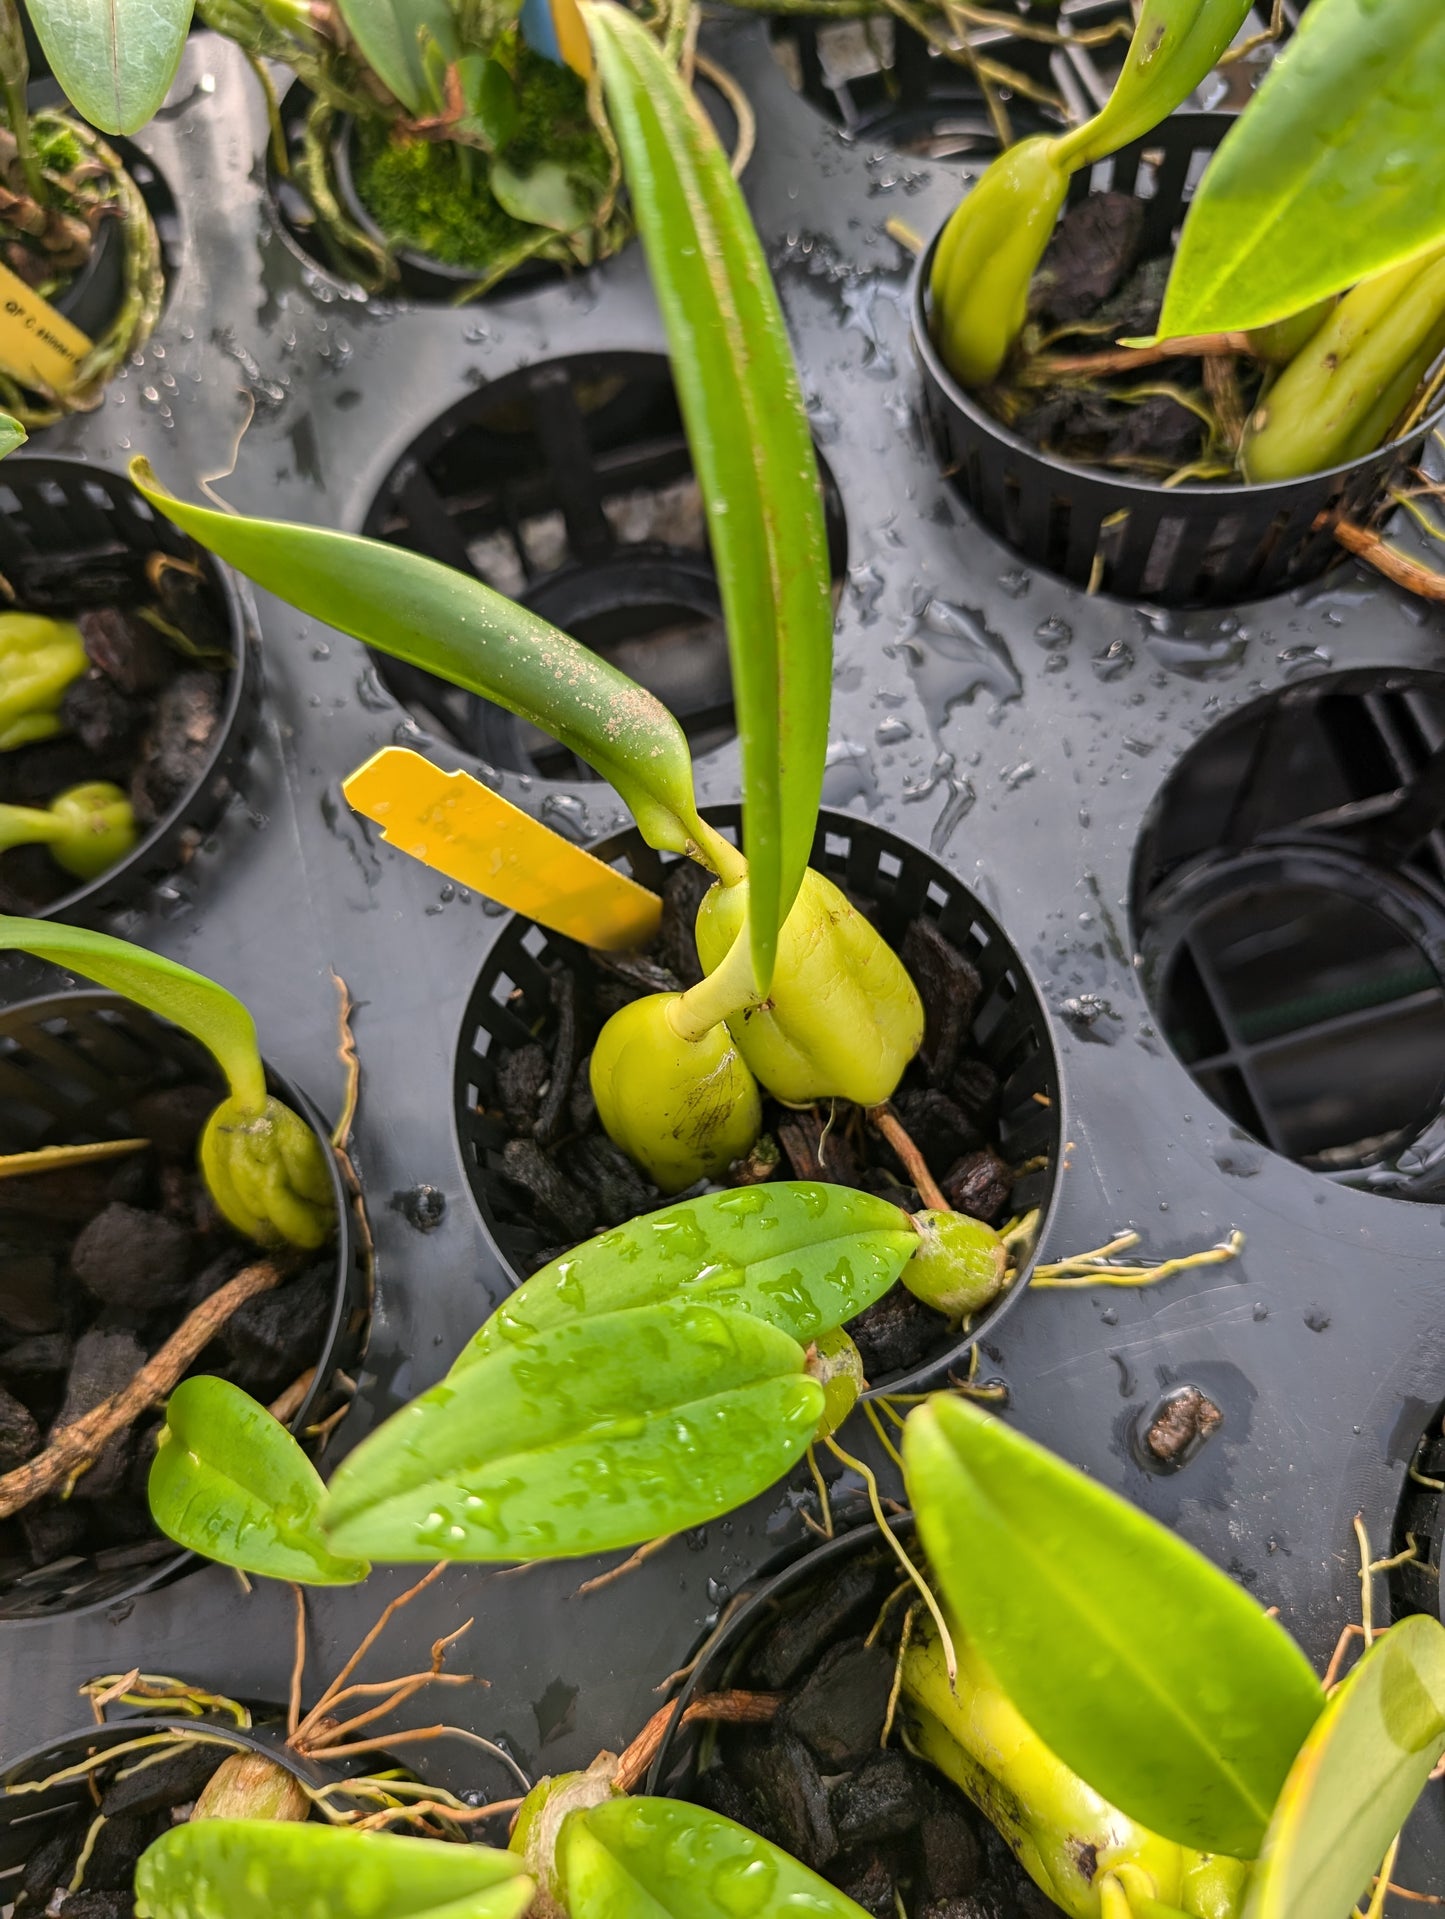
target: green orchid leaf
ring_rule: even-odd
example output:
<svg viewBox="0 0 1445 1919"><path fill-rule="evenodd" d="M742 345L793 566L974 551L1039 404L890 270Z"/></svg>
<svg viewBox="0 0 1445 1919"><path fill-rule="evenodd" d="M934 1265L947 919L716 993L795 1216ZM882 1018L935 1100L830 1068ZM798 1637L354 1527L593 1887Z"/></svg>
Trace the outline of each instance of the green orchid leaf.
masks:
<svg viewBox="0 0 1445 1919"><path fill-rule="evenodd" d="M584 9L623 161L627 186L669 341L673 374L706 509L727 626L742 763L744 838L751 871L750 934L754 973L762 991L771 983L778 936L807 869L821 792L831 691L833 621L826 536L816 458L780 307L763 251L728 163L704 110L641 22L617 4L588 4Z"/></svg>
<svg viewBox="0 0 1445 1919"><path fill-rule="evenodd" d="M1163 336L1253 329L1289 318L1317 301L1424 251L1445 234L1445 123L1438 106L1445 87L1445 11L1436 0L1313 0L1291 42L1275 62L1210 163L1185 223L1158 328Z"/></svg>
<svg viewBox="0 0 1445 1919"><path fill-rule="evenodd" d="M920 1533L942 1597L961 1630L975 1643L1025 1719L1062 1762L1130 1818L1183 1845L1245 1859L1254 1857L1294 1757L1323 1706L1323 1693L1298 1645L1242 1589L1167 1529L1050 1453L959 1399L937 1395L909 1416L903 1441L906 1472Z"/></svg>
<svg viewBox="0 0 1445 1919"><path fill-rule="evenodd" d="M1075 171L1147 135L1205 79L1246 22L1254 0L1143 0L1125 61L1107 102L1096 117L1058 139L1059 153Z"/></svg>
<svg viewBox="0 0 1445 1919"><path fill-rule="evenodd" d="M823 1412L823 1389L804 1373L799 1344L754 1318L687 1303L668 1303L568 1321L492 1354L440 1382L366 1438L338 1469L320 1516L333 1550L395 1561L501 1561L571 1557L633 1545L716 1518L774 1483L801 1456Z"/></svg>
<svg viewBox="0 0 1445 1919"><path fill-rule="evenodd" d="M1445 1750L1445 1626L1418 1614L1398 1622L1369 1649L1329 1701L1298 1754L1274 1811L1244 1911L1244 1919L1349 1919Z"/></svg>
<svg viewBox="0 0 1445 1919"><path fill-rule="evenodd" d="M570 1813L560 1827L556 1856L558 1880L569 1919L765 1919L765 1915L806 1914L811 1919L864 1919L863 1909L846 1895L760 1836L707 1809L672 1799L618 1797L594 1808Z"/></svg>
<svg viewBox="0 0 1445 1919"><path fill-rule="evenodd" d="M0 413L0 460L26 443L28 436L24 427L9 414Z"/></svg>
<svg viewBox="0 0 1445 1919"><path fill-rule="evenodd" d="M135 1874L135 1910L140 1919L278 1919L278 1915L306 1915L308 1919L522 1919L535 1889L516 1854L492 1849L321 1824L252 1819L194 1821L173 1827L143 1853Z"/></svg>
<svg viewBox="0 0 1445 1919"><path fill-rule="evenodd" d="M236 1099L251 1110L262 1108L268 1098L253 1018L242 1003L218 984L171 960L115 937L78 927L0 915L0 949L19 949L118 993L189 1032L215 1057Z"/></svg>
<svg viewBox="0 0 1445 1919"><path fill-rule="evenodd" d="M350 1584L365 1579L370 1569L365 1560L339 1559L329 1549L316 1520L325 1485L297 1441L269 1411L236 1386L219 1378L197 1374L182 1381L169 1396L160 1446L150 1470L148 1490L151 1515L165 1536L208 1558L262 1576L311 1584Z"/></svg>
<svg viewBox="0 0 1445 1919"><path fill-rule="evenodd" d="M456 33L448 0L338 0L340 15L368 66L411 114L420 115L427 104L428 92L424 44L427 39L438 44L447 60L456 56Z"/></svg>
<svg viewBox="0 0 1445 1919"><path fill-rule="evenodd" d="M488 178L492 193L503 210L522 222L564 233L576 231L592 217L593 201L576 185L569 169L559 161L542 160L522 170L502 155L494 161Z"/></svg>
<svg viewBox="0 0 1445 1919"><path fill-rule="evenodd" d="M147 461L135 459L129 475L149 502L202 545L299 610L365 643L493 701L543 729L583 758L618 790L651 844L683 852L690 837L708 837L697 817L688 744L679 724L656 698L584 646L469 576L400 547L325 529L248 518L182 503L161 490Z"/></svg>
<svg viewBox="0 0 1445 1919"><path fill-rule="evenodd" d="M711 1194L643 1215L564 1254L534 1274L503 1303L457 1357L452 1375L507 1346L564 1321L676 1298L760 1317L803 1345L842 1325L886 1293L921 1242L907 1215L888 1201L854 1189L809 1182L781 1182Z"/></svg>
<svg viewBox="0 0 1445 1919"><path fill-rule="evenodd" d="M457 63L469 123L491 152L497 152L514 136L520 121L520 112L515 85L509 72L500 61L475 52L468 52Z"/></svg>
<svg viewBox="0 0 1445 1919"><path fill-rule="evenodd" d="M113 135L130 135L146 124L162 104L176 73L192 19L191 0L36 0L27 0L27 10L55 78L76 110L102 132Z"/></svg>

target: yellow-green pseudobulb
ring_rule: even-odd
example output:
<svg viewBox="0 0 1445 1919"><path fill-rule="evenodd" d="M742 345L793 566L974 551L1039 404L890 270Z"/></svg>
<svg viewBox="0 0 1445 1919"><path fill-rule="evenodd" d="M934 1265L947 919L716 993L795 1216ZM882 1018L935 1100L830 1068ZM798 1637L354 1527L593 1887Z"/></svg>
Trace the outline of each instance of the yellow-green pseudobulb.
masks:
<svg viewBox="0 0 1445 1919"><path fill-rule="evenodd" d="M332 1184L325 1150L313 1129L284 1103L269 1095L259 1109L233 1096L222 1102L208 1120L201 1139L200 1162L208 1192L235 1230L265 1247L290 1245L306 1250L318 1249L330 1236L336 1225Z"/></svg>

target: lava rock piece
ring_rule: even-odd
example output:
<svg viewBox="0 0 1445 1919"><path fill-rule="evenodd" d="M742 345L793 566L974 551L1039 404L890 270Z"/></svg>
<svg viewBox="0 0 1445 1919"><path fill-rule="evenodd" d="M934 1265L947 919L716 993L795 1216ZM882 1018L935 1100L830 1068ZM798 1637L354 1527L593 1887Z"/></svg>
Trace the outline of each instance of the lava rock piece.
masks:
<svg viewBox="0 0 1445 1919"><path fill-rule="evenodd" d="M588 957L595 967L636 990L637 995L681 991L681 982L671 970L647 953L633 951L611 952L589 948Z"/></svg>
<svg viewBox="0 0 1445 1919"><path fill-rule="evenodd" d="M663 888L663 908L658 937L654 944L655 956L685 989L699 983L705 975L698 954L694 928L699 906L714 882L711 876L691 859L678 859L671 868Z"/></svg>
<svg viewBox="0 0 1445 1919"><path fill-rule="evenodd" d="M551 1061L540 1043L530 1042L503 1055L497 1072L497 1098L510 1129L518 1136L530 1135L535 1127L543 1096L551 1078Z"/></svg>
<svg viewBox="0 0 1445 1919"><path fill-rule="evenodd" d="M62 1407L51 1428L50 1438L126 1386L145 1363L146 1354L133 1334L123 1329L91 1328L78 1340ZM76 1482L73 1499L98 1500L110 1496L124 1477L130 1458L133 1433L121 1432L109 1442L96 1462Z"/></svg>
<svg viewBox="0 0 1445 1919"><path fill-rule="evenodd" d="M920 918L909 923L899 953L920 994L925 1014L925 1031L919 1057L933 1085L944 1086L952 1075L982 992L982 979L976 968L951 944L932 921Z"/></svg>
<svg viewBox="0 0 1445 1919"><path fill-rule="evenodd" d="M0 1254L0 1319L6 1327L19 1334L42 1334L52 1332L63 1324L66 1316L64 1289L57 1282L57 1260L48 1252Z"/></svg>
<svg viewBox="0 0 1445 1919"><path fill-rule="evenodd" d="M91 753L101 756L126 752L148 715L145 702L124 693L116 684L93 668L71 684L64 696L61 711L65 723Z"/></svg>
<svg viewBox="0 0 1445 1919"><path fill-rule="evenodd" d="M558 1168L533 1140L519 1138L508 1141L502 1153L502 1171L506 1179L525 1190L574 1243L591 1236L596 1229L597 1217L591 1202Z"/></svg>
<svg viewBox="0 0 1445 1919"><path fill-rule="evenodd" d="M321 1260L276 1290L253 1297L236 1310L223 1328L220 1341L235 1362L234 1381L257 1396L267 1397L266 1387L284 1388L309 1366L317 1364L333 1306L335 1269L332 1263Z"/></svg>
<svg viewBox="0 0 1445 1919"><path fill-rule="evenodd" d="M839 1856L833 1860L828 1873L829 1880L874 1919L895 1919L898 1911L894 1893L900 1866L889 1854L875 1847Z"/></svg>
<svg viewBox="0 0 1445 1919"><path fill-rule="evenodd" d="M873 1386L895 1373L910 1370L937 1352L948 1331L948 1321L897 1283L884 1296L849 1322L847 1330L860 1351L865 1377Z"/></svg>
<svg viewBox="0 0 1445 1919"><path fill-rule="evenodd" d="M777 1717L778 1727L799 1737L830 1773L857 1765L879 1746L896 1664L892 1655L881 1646L867 1646L860 1640L844 1640L831 1645L802 1686L789 1698ZM857 1836L872 1839L884 1835L867 1833Z"/></svg>
<svg viewBox="0 0 1445 1919"><path fill-rule="evenodd" d="M25 1380L68 1373L74 1355L74 1342L67 1333L54 1332L31 1336L17 1341L0 1353L0 1377Z"/></svg>
<svg viewBox="0 0 1445 1919"><path fill-rule="evenodd" d="M1144 1438L1145 1447L1156 1459L1169 1464L1179 1463L1223 1423L1224 1415L1221 1409L1197 1387L1190 1385L1173 1391L1169 1394L1149 1425Z"/></svg>
<svg viewBox="0 0 1445 1919"><path fill-rule="evenodd" d="M1018 1919L1016 1906L995 1889L989 1889L928 1902L923 1908L919 1919Z"/></svg>
<svg viewBox="0 0 1445 1919"><path fill-rule="evenodd" d="M215 1087L198 1083L156 1089L140 1096L131 1103L130 1112L136 1136L148 1138L161 1155L190 1163L195 1159L201 1131L222 1097Z"/></svg>
<svg viewBox="0 0 1445 1919"><path fill-rule="evenodd" d="M215 1745L204 1745L188 1750L180 1750L136 1771L113 1778L103 1790L99 1810L108 1819L124 1814L150 1815L188 1804L197 1797L223 1761L224 1755Z"/></svg>
<svg viewBox="0 0 1445 1919"><path fill-rule="evenodd" d="M859 1558L848 1562L810 1594L806 1604L784 1617L764 1636L749 1664L751 1680L761 1690L776 1691L785 1689L841 1635L863 1623L868 1624L891 1580L888 1569Z"/></svg>
<svg viewBox="0 0 1445 1919"><path fill-rule="evenodd" d="M105 1204L111 1171L104 1163L77 1164L0 1181L0 1214L9 1240L13 1221L42 1222L49 1238L54 1238L58 1229L66 1225L80 1226Z"/></svg>
<svg viewBox="0 0 1445 1919"><path fill-rule="evenodd" d="M767 1740L741 1749L738 1766L757 1808L758 1832L818 1872L836 1855L838 1844L820 1771L809 1750L800 1739L780 1730Z"/></svg>
<svg viewBox="0 0 1445 1919"><path fill-rule="evenodd" d="M98 762L78 738L62 737L0 752L0 802L45 807L59 793L72 786L97 779L118 779L122 784L129 770L125 755Z"/></svg>
<svg viewBox="0 0 1445 1919"><path fill-rule="evenodd" d="M192 1244L190 1231L161 1214L145 1212L118 1201L100 1211L81 1232L72 1251L72 1267L88 1291L103 1304L131 1312L151 1312L171 1304L186 1291Z"/></svg>
<svg viewBox="0 0 1445 1919"><path fill-rule="evenodd" d="M133 1891L84 1889L68 1895L61 1910L65 1919L130 1919L134 1911Z"/></svg>
<svg viewBox="0 0 1445 1919"><path fill-rule="evenodd" d="M998 1077L987 1063L980 1059L967 1059L959 1061L947 1088L956 1105L986 1138L992 1133L996 1121L1000 1090Z"/></svg>
<svg viewBox="0 0 1445 1919"><path fill-rule="evenodd" d="M901 1837L919 1827L932 1810L935 1775L908 1755L893 1748L879 1750L876 1734L871 1754L832 1786L830 1808L841 1845L856 1846ZM892 1676L893 1656L885 1652L886 1659Z"/></svg>
<svg viewBox="0 0 1445 1919"><path fill-rule="evenodd" d="M59 1505L44 1501L33 1505L18 1516L32 1563L35 1568L45 1567L72 1554L86 1536L88 1529L86 1516L71 1503Z"/></svg>
<svg viewBox="0 0 1445 1919"><path fill-rule="evenodd" d="M984 1869L984 1854L978 1838L978 1817L958 1793L939 1787L935 1774L934 1789L924 1807L919 1824L919 1843L925 1882L933 1899L944 1901L977 1891Z"/></svg>
<svg viewBox="0 0 1445 1919"><path fill-rule="evenodd" d="M132 1893L135 1867L140 1855L169 1823L168 1818L158 1820L156 1815L136 1812L125 1812L107 1820L98 1829L85 1867L83 1890L94 1893ZM76 1895L71 1895L64 1910L71 1913Z"/></svg>
<svg viewBox="0 0 1445 1919"><path fill-rule="evenodd" d="M959 1106L942 1091L934 1088L913 1088L901 1092L893 1102L898 1117L931 1168L949 1166L965 1154L980 1149L987 1141Z"/></svg>
<svg viewBox="0 0 1445 1919"><path fill-rule="evenodd" d="M176 667L176 653L158 631L136 614L116 606L83 609L75 618L88 657L95 668L124 693L133 695L156 693L169 681Z"/></svg>
<svg viewBox="0 0 1445 1919"><path fill-rule="evenodd" d="M1101 305L1094 318L1100 329L1100 337L1111 341L1123 337L1152 335L1156 332L1172 264L1172 255L1160 255L1143 262L1126 279L1115 294Z"/></svg>
<svg viewBox="0 0 1445 1919"><path fill-rule="evenodd" d="M8 1471L22 1464L40 1448L40 1434L38 1424L28 1408L4 1388L0 1386L0 1471Z"/></svg>
<svg viewBox="0 0 1445 1919"><path fill-rule="evenodd" d="M991 1225L997 1224L1005 1216L1014 1185L1013 1172L997 1153L986 1148L966 1155L953 1166L939 1184L953 1209Z"/></svg>
<svg viewBox="0 0 1445 1919"><path fill-rule="evenodd" d="M696 1783L695 1794L697 1801L706 1808L750 1830L758 1831L758 1811L752 1796L727 1765L715 1765L700 1775Z"/></svg>
<svg viewBox="0 0 1445 1919"><path fill-rule="evenodd" d="M1145 457L1172 466L1185 466L1199 457L1205 430L1202 421L1188 408L1168 394L1156 394L1124 407L1102 457L1121 456Z"/></svg>
<svg viewBox="0 0 1445 1919"><path fill-rule="evenodd" d="M1145 204L1132 194L1106 192L1090 195L1067 210L1058 223L1033 282L1030 294L1030 313L1048 325L1067 324L1093 315L1101 304L1115 294L1136 263L1142 238Z"/></svg>
<svg viewBox="0 0 1445 1919"><path fill-rule="evenodd" d="M131 801L138 820L147 825L162 817L201 781L213 738L220 723L220 686L214 674L190 670L177 676L160 694L150 726L141 742L138 763L132 776Z"/></svg>
<svg viewBox="0 0 1445 1919"><path fill-rule="evenodd" d="M84 1810L62 1815L60 1823L35 1845L22 1867L17 1910L37 1913L45 1910L54 1894L68 1884L91 1821L91 1815Z"/></svg>
<svg viewBox="0 0 1445 1919"><path fill-rule="evenodd" d="M555 1016L550 1078L541 1096L533 1132L539 1143L550 1146L556 1138L579 1061L582 1046L581 1023L583 1010L577 975L568 967L553 973L549 981L549 993Z"/></svg>
<svg viewBox="0 0 1445 1919"><path fill-rule="evenodd" d="M860 1175L856 1157L847 1138L836 1123L836 1114L817 1106L788 1111L776 1124L776 1135L794 1178L835 1183L843 1186L856 1185Z"/></svg>

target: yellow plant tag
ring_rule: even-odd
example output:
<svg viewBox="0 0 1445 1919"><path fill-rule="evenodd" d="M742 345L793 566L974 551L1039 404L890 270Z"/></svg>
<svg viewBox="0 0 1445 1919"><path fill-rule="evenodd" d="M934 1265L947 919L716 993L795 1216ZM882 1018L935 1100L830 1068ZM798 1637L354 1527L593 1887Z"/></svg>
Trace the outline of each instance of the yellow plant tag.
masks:
<svg viewBox="0 0 1445 1919"><path fill-rule="evenodd" d="M461 771L448 773L409 749L387 746L342 782L350 806L380 826L385 841L465 886L580 942L606 950L621 950L646 944L657 932L662 906L657 895L570 842Z"/></svg>
<svg viewBox="0 0 1445 1919"><path fill-rule="evenodd" d="M24 385L46 387L60 394L74 387L79 366L92 347L91 340L8 268L0 264L0 367Z"/></svg>

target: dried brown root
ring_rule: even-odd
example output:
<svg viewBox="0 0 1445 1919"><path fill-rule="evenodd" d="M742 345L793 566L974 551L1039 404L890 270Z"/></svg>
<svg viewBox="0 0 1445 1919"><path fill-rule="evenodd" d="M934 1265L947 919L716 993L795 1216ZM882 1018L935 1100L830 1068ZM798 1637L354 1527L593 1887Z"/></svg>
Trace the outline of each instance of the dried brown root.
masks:
<svg viewBox="0 0 1445 1919"><path fill-rule="evenodd" d="M668 1728L676 1721L678 1729L700 1719L736 1724L770 1724L786 1697L778 1693L731 1691L698 1696L678 1715L675 1705L668 1704L657 1711L619 1757L614 1775L614 1785L619 1792L631 1792L645 1776Z"/></svg>
<svg viewBox="0 0 1445 1919"><path fill-rule="evenodd" d="M1445 574L1417 561L1374 531L1351 521L1338 521L1332 529L1336 541L1348 551L1368 564L1385 577L1416 596L1431 601L1445 601Z"/></svg>

